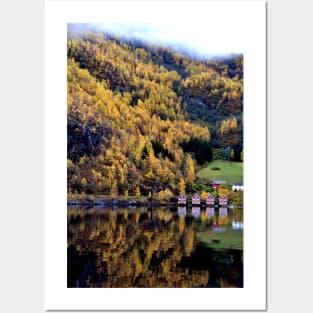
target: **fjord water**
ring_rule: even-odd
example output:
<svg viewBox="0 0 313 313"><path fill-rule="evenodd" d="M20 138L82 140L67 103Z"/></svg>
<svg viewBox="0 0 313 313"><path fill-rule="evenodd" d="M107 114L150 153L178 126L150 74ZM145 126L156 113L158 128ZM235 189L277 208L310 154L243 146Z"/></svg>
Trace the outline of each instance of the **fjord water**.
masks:
<svg viewBox="0 0 313 313"><path fill-rule="evenodd" d="M243 287L243 250L242 246L243 230L234 222L242 220L243 216L242 209L212 208L158 207L160 208L143 208L89 209L68 208L67 281L68 287L208 287L220 288L225 287Z"/></svg>

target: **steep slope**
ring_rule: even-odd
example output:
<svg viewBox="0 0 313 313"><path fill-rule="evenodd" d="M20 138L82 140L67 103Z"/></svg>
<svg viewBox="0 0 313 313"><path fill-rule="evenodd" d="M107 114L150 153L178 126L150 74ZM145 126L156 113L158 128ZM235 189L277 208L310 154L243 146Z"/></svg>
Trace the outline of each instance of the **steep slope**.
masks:
<svg viewBox="0 0 313 313"><path fill-rule="evenodd" d="M231 61L197 61L163 47L146 46L109 37L102 34L89 33L77 35L69 32L68 41L68 193L76 193L122 195L147 195L151 192L157 193L160 198L167 198L184 189L192 190L197 166L212 159L212 148L242 146L241 124L242 102L242 57L237 57Z"/></svg>

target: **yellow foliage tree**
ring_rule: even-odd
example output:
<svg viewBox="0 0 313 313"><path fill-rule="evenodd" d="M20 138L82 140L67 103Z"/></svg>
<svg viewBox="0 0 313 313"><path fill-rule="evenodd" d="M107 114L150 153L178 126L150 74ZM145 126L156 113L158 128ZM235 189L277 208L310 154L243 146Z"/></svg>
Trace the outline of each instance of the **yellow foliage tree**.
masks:
<svg viewBox="0 0 313 313"><path fill-rule="evenodd" d="M168 189L166 189L161 191L157 194L157 198L160 200L162 200L169 201L172 196L173 198L173 193Z"/></svg>
<svg viewBox="0 0 313 313"><path fill-rule="evenodd" d="M191 154L187 154L186 156L185 167L185 179L187 184L190 188L192 186L195 179L195 173L194 162L190 155Z"/></svg>
<svg viewBox="0 0 313 313"><path fill-rule="evenodd" d="M118 192L117 191L117 181L115 178L111 187L111 196L116 196Z"/></svg>
<svg viewBox="0 0 313 313"><path fill-rule="evenodd" d="M179 187L179 191L181 195L184 195L185 193L185 189L186 185L184 180L185 179L181 178L178 186Z"/></svg>
<svg viewBox="0 0 313 313"><path fill-rule="evenodd" d="M228 197L228 196L230 192L230 191L226 186L222 185L220 185L220 187L218 189L218 195L220 196L224 195L224 196Z"/></svg>
<svg viewBox="0 0 313 313"><path fill-rule="evenodd" d="M202 200L206 200L206 198L211 194L208 192L204 192L204 190L201 194L201 198Z"/></svg>
<svg viewBox="0 0 313 313"><path fill-rule="evenodd" d="M81 185L85 188L87 185L87 180L84 176L81 180Z"/></svg>
<svg viewBox="0 0 313 313"><path fill-rule="evenodd" d="M139 187L138 185L135 189L135 196L139 197L140 195L141 197L141 192Z"/></svg>

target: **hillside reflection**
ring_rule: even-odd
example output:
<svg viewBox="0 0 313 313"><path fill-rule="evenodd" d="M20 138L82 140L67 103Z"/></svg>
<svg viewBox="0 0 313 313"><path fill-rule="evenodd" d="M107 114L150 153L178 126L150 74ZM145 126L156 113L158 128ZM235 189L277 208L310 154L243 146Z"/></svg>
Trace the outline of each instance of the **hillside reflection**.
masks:
<svg viewBox="0 0 313 313"><path fill-rule="evenodd" d="M208 209L200 210L193 210L184 208L174 209L165 208L153 209L139 208L137 209L106 209L98 210L68 209L68 287L230 287L243 287L243 277L242 250L220 249L212 249L197 237L197 232L212 232L212 225L217 222L230 224L235 219L242 219L242 213L236 213L239 217L229 213L226 218L224 211L222 217L214 216L214 210Z"/></svg>

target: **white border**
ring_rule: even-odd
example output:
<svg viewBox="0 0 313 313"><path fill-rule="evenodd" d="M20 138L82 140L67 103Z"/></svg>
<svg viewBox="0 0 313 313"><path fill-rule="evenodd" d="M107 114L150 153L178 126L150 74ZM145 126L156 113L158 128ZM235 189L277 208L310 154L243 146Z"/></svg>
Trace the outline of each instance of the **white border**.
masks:
<svg viewBox="0 0 313 313"><path fill-rule="evenodd" d="M266 304L266 122L266 52L265 48L266 42L266 6L264 1L251 2L243 1L239 2L183 1L114 1L45 1L45 228L45 309L50 310L150 310L266 310ZM84 22L133 22L151 22L162 19L185 23L187 18L190 23L207 20L207 13L213 11L219 22L216 31L228 31L231 35L242 39L242 51L244 55L244 166L245 200L244 265L244 288L234 289L165 289L159 288L153 289L121 288L117 289L97 288L83 289L67 288L66 262L67 258L66 203L66 48L67 23ZM119 12L118 17L109 12Z"/></svg>

